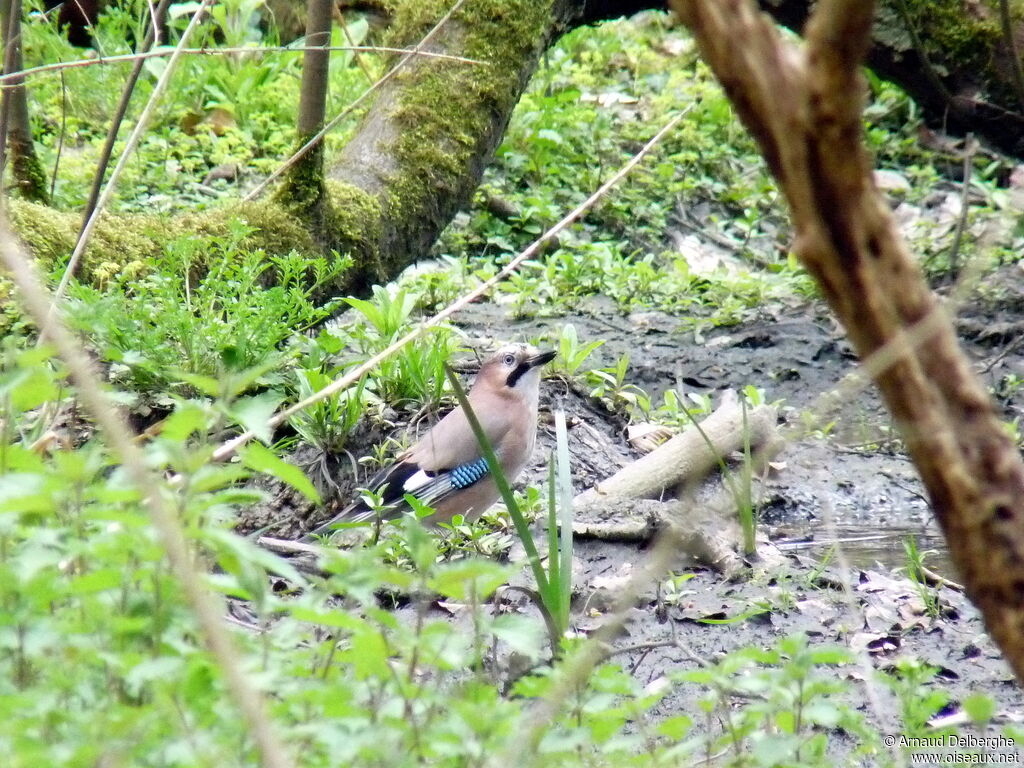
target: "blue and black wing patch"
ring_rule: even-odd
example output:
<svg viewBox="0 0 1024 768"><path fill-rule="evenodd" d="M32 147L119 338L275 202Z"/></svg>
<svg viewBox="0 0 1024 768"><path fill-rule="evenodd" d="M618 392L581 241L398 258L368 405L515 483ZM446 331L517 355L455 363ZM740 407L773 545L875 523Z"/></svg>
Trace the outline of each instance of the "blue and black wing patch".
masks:
<svg viewBox="0 0 1024 768"><path fill-rule="evenodd" d="M474 485L490 473L485 459L480 459L448 469L432 471L423 470L414 462L400 462L381 471L367 485L380 495L381 501L388 508L382 514L383 519L394 519L409 508L404 495L411 494L428 506L435 506L457 492ZM360 497L334 518L305 535L304 540L328 534L337 523L354 523L372 521L377 513Z"/></svg>
<svg viewBox="0 0 1024 768"><path fill-rule="evenodd" d="M482 458L475 461L460 465L453 468L429 472L424 470L422 475L410 477L406 484L406 492L410 493L427 505L436 506L456 492L470 487L488 475L489 471L485 460Z"/></svg>
<svg viewBox="0 0 1024 768"><path fill-rule="evenodd" d="M450 477L450 482L453 488L461 490L474 484L487 475L489 471L485 458L481 458L476 461L456 467L449 471Z"/></svg>

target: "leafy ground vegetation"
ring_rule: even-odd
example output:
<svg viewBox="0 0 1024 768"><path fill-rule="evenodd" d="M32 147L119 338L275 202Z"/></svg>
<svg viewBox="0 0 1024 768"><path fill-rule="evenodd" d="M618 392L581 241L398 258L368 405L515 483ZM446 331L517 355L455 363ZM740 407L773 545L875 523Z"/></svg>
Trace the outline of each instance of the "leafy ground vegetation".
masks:
<svg viewBox="0 0 1024 768"><path fill-rule="evenodd" d="M852 366L848 350L815 303L814 287L790 257L786 218L761 160L684 33L659 15L573 32L551 50L522 101L475 202L441 237L435 259L369 296L318 302L303 273L325 284L339 267L244 247L252 222L237 222L226 237L175 240L158 263L112 273L99 287L71 286L67 312L140 432L150 465L170 479L160 490L185 527L209 587L225 597L243 671L267 694L273 720L299 765L791 766L907 764L912 739L958 735L1002 740L951 751L1013 753L1022 700L963 596L927 576L926 555L912 540L892 565L904 574L879 574L836 543L735 584L681 562L643 586L623 632L595 655L587 637L599 633L632 566L649 553L635 544L578 541L573 564L550 557L541 574L574 597L567 632L554 635L521 591L529 585L509 508L429 534L415 520L378 530L365 545L325 551L314 574L256 545L247 534L260 527L292 535L308 528L455 401L443 367L498 339L523 338L558 349L541 410L568 410L572 481L579 491L635 454L622 435L631 423L681 428L712 409L709 393L728 384L755 402L782 400L786 419L806 437L759 496L759 523L824 521L826 504L853 531L928 515L878 403L856 391L838 414L817 402ZM3 340L0 385L0 749L4 766L218 766L255 764L254 748L148 520L142 499L84 414L64 368L25 321ZM1016 431L1024 372L1013 341L1023 292L1013 286L1020 192L1008 159L973 151L968 192L962 194L963 151L928 131L907 98L873 79L865 129L898 216L934 283L973 307L961 320ZM231 199L273 170L292 148L300 53L278 51L189 57L120 186L117 209L175 212ZM31 79L35 137L60 208L82 205L127 65L109 63ZM266 429L269 414L310 394L390 344L424 315L473 288L595 189L678 109L693 104L691 113L622 186L482 304L401 351L355 387L298 413L280 430ZM234 47L280 44L270 16L251 0L229 0L210 18L205 43ZM545 418L537 460L512 504L531 520L555 508L547 451L556 442ZM336 52L331 68L331 107L339 110L382 70L375 55ZM122 4L102 15L95 37L104 55L122 54L140 33L143 5ZM41 15L25 25L27 66L81 58ZM211 463L215 445L244 428L261 438L236 463ZM189 266L199 252L216 254L214 270L197 280ZM367 23L352 19L348 38L373 42ZM163 63L149 61L142 97Z"/></svg>

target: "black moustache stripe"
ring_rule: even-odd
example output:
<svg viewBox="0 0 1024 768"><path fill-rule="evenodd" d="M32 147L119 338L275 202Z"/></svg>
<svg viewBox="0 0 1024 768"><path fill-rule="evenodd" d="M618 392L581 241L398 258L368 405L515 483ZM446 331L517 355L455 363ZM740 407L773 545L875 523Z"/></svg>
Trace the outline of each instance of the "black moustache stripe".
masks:
<svg viewBox="0 0 1024 768"><path fill-rule="evenodd" d="M506 381L506 385L511 388L515 386L518 381L531 367L528 362L520 362L517 366L507 377Z"/></svg>

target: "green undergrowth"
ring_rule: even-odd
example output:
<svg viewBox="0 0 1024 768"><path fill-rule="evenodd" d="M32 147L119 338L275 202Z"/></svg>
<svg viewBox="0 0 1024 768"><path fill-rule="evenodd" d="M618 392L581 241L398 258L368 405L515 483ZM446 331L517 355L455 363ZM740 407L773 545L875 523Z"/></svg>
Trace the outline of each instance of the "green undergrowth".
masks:
<svg viewBox="0 0 1024 768"><path fill-rule="evenodd" d="M747 766L896 765L897 759L855 706L859 666L848 649L810 646L800 635L725 655L702 667L685 668L643 684L609 658L588 672L532 740L536 709L580 663L581 640L568 640L553 660L539 618L495 611L484 602L514 574L506 564L477 558L444 560L433 538L411 518L377 546L326 552L318 576L305 575L231 531L234 513L262 494L237 484L254 469L295 478L259 453L246 453L240 465L210 465L205 461L223 402L179 401L164 431L145 447L152 470L180 475L184 482L160 484L196 550L215 569L208 582L218 593L247 601L250 630L233 631L239 663L268 697L273 722L302 765L509 765L564 766L689 765L717 754L723 765ZM0 453L0 594L4 607L0 629L0 744L9 766L124 764L142 766L252 765L257 756L210 656L147 521L140 491L129 485L100 441L41 454L28 448L27 433L7 430ZM5 424L30 425L42 418L41 406L69 402L75 395L46 351L7 350L3 362L0 399ZM905 660L872 684L891 688L903 714L886 725L887 733L916 737L933 733L927 722L948 700L927 687L936 669ZM991 701L975 695L966 710L980 723L993 715ZM457 619L442 618L428 608L435 598ZM843 759L829 751L841 743ZM408 607L392 613L397 599Z"/></svg>
<svg viewBox="0 0 1024 768"><path fill-rule="evenodd" d="M438 251L485 270L523 248L607 179L678 110L690 109L680 125L576 226L558 236L561 247L525 266L508 285L516 311L556 315L572 309L582 295L609 295L622 308L664 308L697 325L735 324L751 317L763 303L785 296L816 294L789 251L792 238L782 200L756 148L686 34L663 14L653 14L572 32L551 49L519 105L473 207L444 233ZM907 230L910 245L929 275L940 280L950 273L952 259L982 272L1015 259L1021 236L1005 186L1013 162L979 148L974 155L967 235L954 255L955 216L934 213L951 191L959 199L958 181L962 174L962 147L932 139L916 106L897 88L867 73L871 95L865 111L865 136L878 168L894 172L902 184L888 192L894 206L903 201L920 222ZM488 199L501 199L505 213L494 213Z"/></svg>
<svg viewBox="0 0 1024 768"><path fill-rule="evenodd" d="M915 737L935 733L928 723L949 700L929 685L937 669L907 659L865 684L854 654L842 647L809 645L803 636L781 638L640 682L610 656L598 655L594 669L584 659L582 637L564 638L553 656L541 619L528 613L496 611L487 601L519 568L473 555L447 559L434 538L410 516L374 546L323 552L318 575L305 574L231 530L237 511L265 496L244 479L268 473L312 496L308 482L262 447L245 449L240 463L210 464L207 458L226 413L239 405L231 393L179 399L163 430L143 446L156 487L134 488L100 439L38 450L36 438L77 395L48 349L19 350L7 343L0 365L0 623L0 749L11 768L45 765L226 766L255 764L256 752L167 562L146 515L143 491L164 495L205 567L210 588L247 606L232 632L243 673L268 694L269 712L289 751L304 765L389 765L680 766L717 756L723 766L898 765L899 759L855 702L866 684L892 690L899 714L885 724L886 733ZM992 701L978 694L964 705L971 720L982 724L995 713ZM541 721L537 705L556 695L563 702Z"/></svg>
<svg viewBox="0 0 1024 768"><path fill-rule="evenodd" d="M234 531L242 513L286 498L263 489L288 486L312 504L328 498L338 478L321 456L341 457L372 475L453 402L444 364L468 355L467 342L454 326L434 328L349 389L295 414L275 433L265 426L271 414L312 394L392 344L420 320L486 278L602 183L680 108L695 105L680 127L577 225L498 288L496 300L513 315L551 317L551 330L532 340L559 350L552 373L627 419L679 428L711 410L710 400L669 390L660 403L630 381L630 358L595 368L600 339L584 338L557 318L600 296L619 309L671 312L682 331L743 322L769 304L814 296L812 285L790 255L786 213L756 151L685 35L660 14L573 32L550 51L519 106L476 203L447 230L437 250L439 268L418 269L367 296L323 298L350 258L318 259L251 246L257 221L225 223L216 233L176 239L144 258L94 266L96 286L71 285L65 317L88 344L114 401L148 434L140 443L153 476L152 487L135 489L83 409L61 363L16 323L0 349L0 752L5 766L243 766L258 757L148 519L144 495L160 494L183 527L209 588L235 601L231 628L243 673L267 693L269 712L297 764L307 766L794 766L903 764L861 708L865 685L887 690L900 709L887 734L933 735L928 722L950 701L932 684L937 670L908 658L866 680L864 667L847 649L811 646L803 637L774 638L643 682L603 651L589 670L581 654L599 610L562 601L555 635L534 612L509 610L494 594L523 571L509 562L517 540L509 512L496 507L478 524L458 518L431 534L411 518L386 526L365 546L325 551L313 576ZM299 53L188 57L121 185L116 209L152 211L191 209L234 192L230 180L202 180L216 166L237 164L254 177L269 172L292 147ZM81 205L127 65L98 65L32 78L34 127L44 162L52 168L62 131L65 143L55 195L59 208ZM905 201L922 207L955 163L914 140L920 120L903 94L873 79L866 134L881 163L906 177ZM258 2L220 2L196 44L276 43ZM95 30L104 54L122 53L139 33L142 5L113 4ZM970 221L981 224L1003 207L999 161L979 153ZM80 58L40 16L25 29L27 64ZM331 67L331 99L342 105L367 84L354 59L338 54ZM214 447L243 428L258 436L234 461L210 462ZM926 226L918 234L926 268L942 273L949 235L931 239ZM531 520L554 508L543 488L527 487L513 505ZM971 722L989 722L996 704L981 694L963 703ZM133 120L163 64L153 59L132 105ZM685 573L660 585L667 600L685 600ZM283 458L297 446L317 455L305 472ZM484 205L485 194L500 196L515 212L499 217ZM395 436L368 452L355 438L367 433ZM365 21L352 17L348 29L358 41L369 35ZM762 403L765 394L749 387L747 402ZM706 236L719 242L709 261Z"/></svg>
<svg viewBox="0 0 1024 768"><path fill-rule="evenodd" d="M200 208L237 197L237 183L268 175L294 149L294 118L298 102L302 51L277 51L183 56L172 87L166 92L132 162L126 166L112 210L149 212ZM34 75L29 79L30 109L41 163L50 172L57 168L53 203L61 209L84 205L107 129L131 67L131 62L87 66ZM94 29L95 53L72 47L56 29L57 13L32 13L23 27L25 67L131 53L132 41L143 39L149 6L143 2L106 5ZM258 0L227 0L219 2L191 39L190 48L286 46L292 41L280 41L266 5ZM331 62L329 110L338 111L368 86L367 76L356 64L352 52L334 52ZM147 59L115 151L115 159L149 96L169 57ZM179 13L190 5L172 5L170 43L175 43L189 17ZM352 19L347 32L357 45L365 42L369 24L363 19ZM328 137L329 148L343 144L355 122L350 119ZM372 74L380 67L377 58L363 53L362 60ZM335 27L331 45L349 45L342 29Z"/></svg>

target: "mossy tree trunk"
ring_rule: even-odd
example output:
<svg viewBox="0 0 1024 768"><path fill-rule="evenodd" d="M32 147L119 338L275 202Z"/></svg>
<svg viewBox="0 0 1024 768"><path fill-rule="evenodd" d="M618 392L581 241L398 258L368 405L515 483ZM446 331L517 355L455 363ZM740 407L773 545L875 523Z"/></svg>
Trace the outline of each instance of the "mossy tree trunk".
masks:
<svg viewBox="0 0 1024 768"><path fill-rule="evenodd" d="M430 41L427 50L475 59L479 64L415 56L380 89L348 144L322 179L317 161L294 172L271 202L239 203L181 219L173 227L152 217L108 216L78 275L110 274L111 264L157 258L168 233L223 231L227 216L238 216L261 228L252 245L269 249L350 253L355 263L330 289L336 293L364 293L372 283L391 279L405 266L424 256L459 208L467 204L504 132L513 109L535 69L542 51L573 27L665 5L664 0L474 0L463 5ZM1012 61L996 9L972 0L881 0L868 63L915 94L938 123L970 129L1008 151L1024 154L1021 110L1014 85ZM43 263L66 259L72 233L66 230L68 216L20 201L12 207L13 224ZM390 4L388 45L414 47L451 7L451 0L396 0ZM760 0L778 21L799 29L807 16L808 0ZM1014 19L1013 39L1020 38L1024 25Z"/></svg>
<svg viewBox="0 0 1024 768"><path fill-rule="evenodd" d="M959 348L953 325L906 246L887 203L874 185L871 157L864 146L862 120L864 86L859 67L869 43L872 20L871 0L818 0L802 50L791 45L749 0L672 0L675 10L695 34L702 55L727 91L734 107L758 144L789 205L795 234L794 249L846 330L869 375L874 379L917 467L966 588L1019 680L1024 680L1024 465L969 357Z"/></svg>
<svg viewBox="0 0 1024 768"><path fill-rule="evenodd" d="M307 7L307 18L304 44L308 47L304 55L297 122L297 143L300 148L320 131L324 123L328 89L333 0L309 0ZM319 142L299 158L289 171L278 193L278 199L309 221L311 228L315 231L323 228L326 193L324 181L324 158L323 143ZM318 50L313 46L324 46Z"/></svg>
<svg viewBox="0 0 1024 768"><path fill-rule="evenodd" d="M536 68L542 51L563 33L581 23L598 19L583 0L475 0L464 4L433 37L426 50L472 59L475 63L415 56L378 92L349 143L321 179L316 161L296 170L272 200L235 204L169 222L153 216L105 215L78 271L79 280L109 276L113 265L159 258L165 238L184 232L221 233L229 217L237 216L260 228L251 244L272 252L295 249L301 252L352 254L355 263L330 289L336 293L364 293L372 283L389 280L403 267L424 256L458 209L468 202L505 131L513 109ZM66 259L74 239L67 215L22 201L13 201L10 213L14 228L44 266ZM452 6L450 0L401 0L393 4L386 44L412 49ZM315 118L312 95L302 109L307 123L319 122Z"/></svg>
<svg viewBox="0 0 1024 768"><path fill-rule="evenodd" d="M7 83L0 99L0 182L6 165L5 160L9 159L14 183L23 198L41 202L48 201L45 175L35 152L29 118L26 87L21 77ZM23 67L21 28L22 3L18 0L0 0L0 24L2 28L4 45L3 70L5 74L22 71Z"/></svg>

